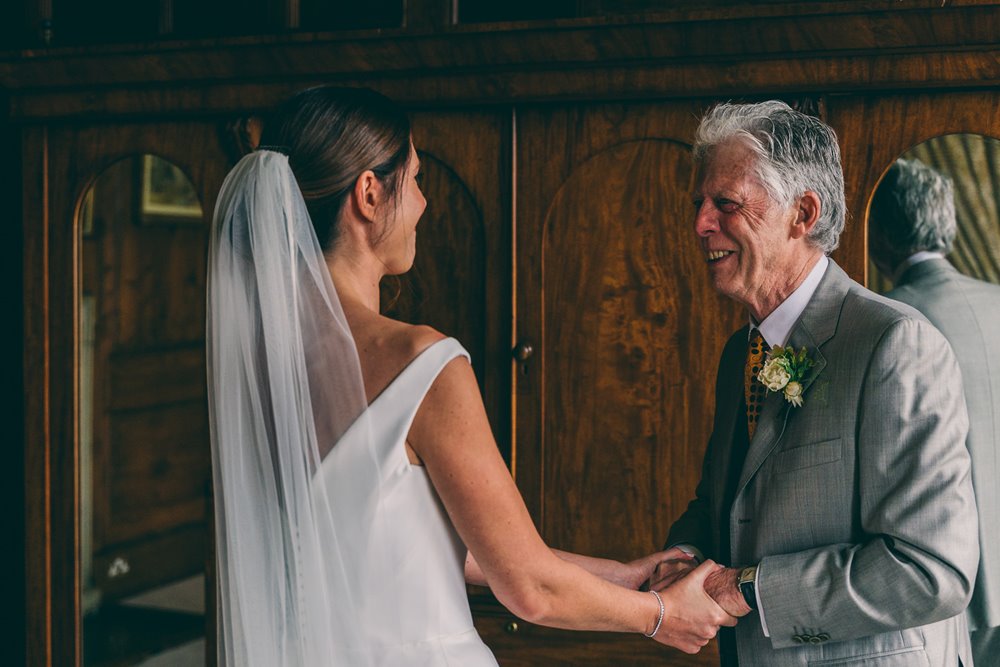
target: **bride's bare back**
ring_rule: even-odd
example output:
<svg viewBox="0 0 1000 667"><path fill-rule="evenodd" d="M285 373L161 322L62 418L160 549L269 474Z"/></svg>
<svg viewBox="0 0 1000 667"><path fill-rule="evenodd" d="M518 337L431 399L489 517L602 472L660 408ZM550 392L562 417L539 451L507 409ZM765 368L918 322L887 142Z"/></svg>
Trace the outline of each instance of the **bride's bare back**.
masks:
<svg viewBox="0 0 1000 667"><path fill-rule="evenodd" d="M411 362L422 352L446 336L428 326L407 324L372 312L362 305L344 303L344 309L357 347L368 404L376 399ZM406 449L411 463L421 465L422 461L407 440ZM468 363L463 360L456 360L451 363Z"/></svg>

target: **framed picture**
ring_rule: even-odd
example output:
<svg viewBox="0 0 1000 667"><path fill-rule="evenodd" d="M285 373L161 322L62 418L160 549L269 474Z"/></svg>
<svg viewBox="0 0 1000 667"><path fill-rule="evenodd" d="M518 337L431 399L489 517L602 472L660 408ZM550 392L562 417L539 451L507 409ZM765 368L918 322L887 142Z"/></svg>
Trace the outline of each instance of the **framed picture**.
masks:
<svg viewBox="0 0 1000 667"><path fill-rule="evenodd" d="M157 156L146 154L142 156L140 184L140 219L143 224L199 224L203 222L203 211L195 188L184 172L174 164Z"/></svg>

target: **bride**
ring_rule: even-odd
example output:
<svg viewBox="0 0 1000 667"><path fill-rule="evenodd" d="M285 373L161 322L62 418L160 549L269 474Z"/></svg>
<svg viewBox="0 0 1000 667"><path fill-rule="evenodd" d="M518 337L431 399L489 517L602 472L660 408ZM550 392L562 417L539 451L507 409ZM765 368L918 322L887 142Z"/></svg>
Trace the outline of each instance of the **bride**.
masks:
<svg viewBox="0 0 1000 667"><path fill-rule="evenodd" d="M494 443L468 355L458 342L430 328L395 321L380 315L379 282L383 276L404 273L413 265L417 224L426 204L419 187L419 165L406 115L385 98L369 90L319 87L295 95L264 126L263 149L243 158L224 181L215 212L209 259L208 330L209 391L215 489L219 591L219 660L221 665L311 667L335 665L497 665L474 629L464 583L488 584L500 602L526 621L565 629L639 632L686 652L698 652L722 626L736 624L703 590L703 579L718 566L708 561L661 593L636 591L660 561L682 557L675 549L624 563L555 551L545 546Z"/></svg>

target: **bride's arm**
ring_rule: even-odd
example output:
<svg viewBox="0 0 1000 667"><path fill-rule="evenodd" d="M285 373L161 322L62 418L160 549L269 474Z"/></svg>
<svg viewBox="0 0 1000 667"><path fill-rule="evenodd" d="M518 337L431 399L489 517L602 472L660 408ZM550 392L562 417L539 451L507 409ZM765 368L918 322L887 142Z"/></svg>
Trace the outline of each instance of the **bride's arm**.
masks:
<svg viewBox="0 0 1000 667"><path fill-rule="evenodd" d="M472 368L464 358L458 358L443 369L422 403L407 439L423 461L435 487L454 524L496 597L515 614L531 622L561 628L649 633L655 627L660 607L652 594L626 590L594 576L579 565L556 556L542 541L494 443ZM703 579L717 566L708 562L662 593L666 612L657 639L689 652L695 652L716 634L718 625L735 623L703 590Z"/></svg>
<svg viewBox="0 0 1000 667"><path fill-rule="evenodd" d="M635 590L650 579L659 564L663 562L680 560L693 561L693 557L680 549L673 548L668 550L659 552L625 563L611 559L592 557L554 549L551 551L560 558L575 564L594 575L622 587ZM486 578L471 552L467 552L465 571L466 581L471 584L487 586Z"/></svg>

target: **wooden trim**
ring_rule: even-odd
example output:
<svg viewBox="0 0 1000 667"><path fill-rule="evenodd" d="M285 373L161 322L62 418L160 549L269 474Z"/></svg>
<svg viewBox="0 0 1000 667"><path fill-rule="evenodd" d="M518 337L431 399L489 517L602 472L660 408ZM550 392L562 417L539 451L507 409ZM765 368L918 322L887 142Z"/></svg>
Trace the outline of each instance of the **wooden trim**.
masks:
<svg viewBox="0 0 1000 667"><path fill-rule="evenodd" d="M51 555L50 566L52 605L51 628L51 653L54 665L71 667L80 664L82 657L82 630L80 568L79 465L77 396L79 389L78 349L79 331L79 262L75 215L72 209L67 214L58 206L52 207L55 199L49 189L52 179L51 152L46 148L46 232L48 237L46 266L47 320L45 343L48 353L48 419L49 483L48 494Z"/></svg>
<svg viewBox="0 0 1000 667"><path fill-rule="evenodd" d="M33 91L12 94L11 115L17 121L64 118L96 118L158 114L181 115L238 113L266 108L305 86L326 83L369 86L413 108L577 100L604 101L779 95L802 93L860 93L865 91L946 88L992 88L1000 85L1000 48L971 52L948 52L753 61L625 66L577 67L566 70L433 74L307 78L285 78L280 81L97 89L86 93Z"/></svg>
<svg viewBox="0 0 1000 667"><path fill-rule="evenodd" d="M413 108L577 100L605 101L699 97L738 97L746 94L839 93L927 88L989 88L1000 84L1000 6L993 5L712 20L614 18L484 26L449 26L426 32L398 30L159 43L154 49L135 46L98 47L27 52L0 58L0 85L9 91L13 122L53 119L239 113L266 108L304 86L332 82L373 87ZM82 71L88 88L79 88Z"/></svg>
<svg viewBox="0 0 1000 667"><path fill-rule="evenodd" d="M47 131L43 128L31 128L24 132L22 142L24 185L23 196L24 244L24 298L26 304L35 304L35 308L26 308L24 318L24 360L25 470L26 488L25 511L26 538L25 542L26 648L28 664L49 667L53 664L52 649L52 584L51 475L49 387L48 372L50 365L47 337L49 321L48 268L48 154Z"/></svg>

